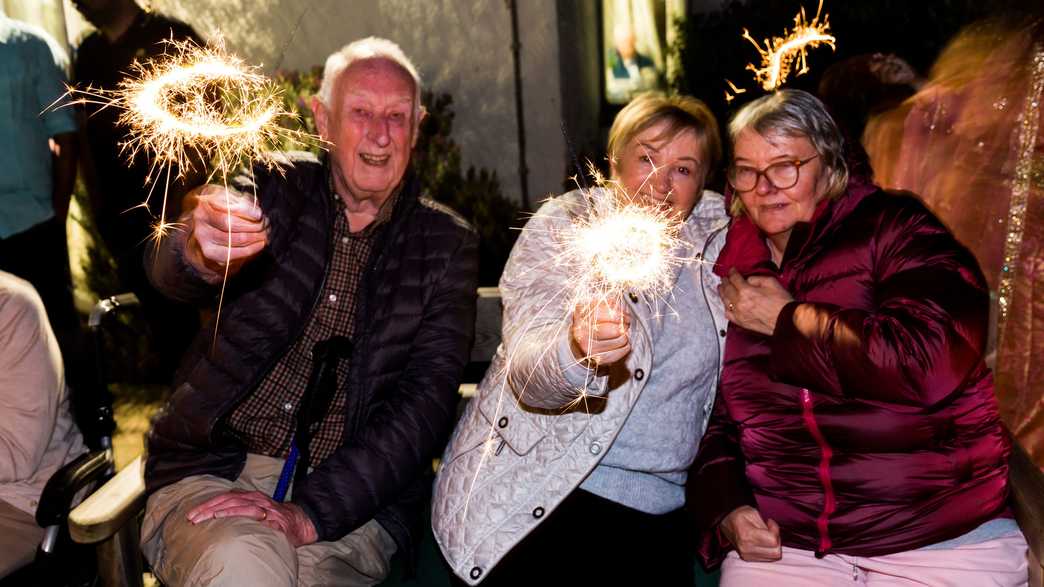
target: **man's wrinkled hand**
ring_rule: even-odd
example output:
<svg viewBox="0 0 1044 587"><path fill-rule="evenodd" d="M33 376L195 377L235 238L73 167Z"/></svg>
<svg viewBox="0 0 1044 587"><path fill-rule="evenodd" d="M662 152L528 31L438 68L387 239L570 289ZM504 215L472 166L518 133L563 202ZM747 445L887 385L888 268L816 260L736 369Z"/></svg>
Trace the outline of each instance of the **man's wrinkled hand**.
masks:
<svg viewBox="0 0 1044 587"><path fill-rule="evenodd" d="M206 185L191 192L186 199L186 208L191 210L186 220L189 230L186 246L186 258L210 281L224 277L227 268L229 275L234 274L244 264L259 254L268 243L268 221L253 197L220 186Z"/></svg>
<svg viewBox="0 0 1044 587"><path fill-rule="evenodd" d="M193 509L187 515L188 520L195 525L208 520L231 517L244 517L256 520L265 526L284 533L294 547L315 543L318 538L317 532L309 516L296 504L277 502L260 492L231 491L206 501Z"/></svg>

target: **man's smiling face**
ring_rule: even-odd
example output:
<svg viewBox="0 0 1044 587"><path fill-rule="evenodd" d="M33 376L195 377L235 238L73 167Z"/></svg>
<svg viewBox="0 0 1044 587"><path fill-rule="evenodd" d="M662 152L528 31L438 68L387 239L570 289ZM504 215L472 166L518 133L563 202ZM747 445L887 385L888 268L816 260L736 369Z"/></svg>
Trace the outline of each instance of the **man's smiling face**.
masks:
<svg viewBox="0 0 1044 587"><path fill-rule="evenodd" d="M336 82L329 107L320 103L315 109L317 125L321 136L332 144L330 151L336 189L340 195L350 197L357 201L371 200L378 205L384 202L400 182L408 165L420 122L419 109L414 102L415 92L414 80L401 66L387 59L376 58L355 62L342 72Z"/></svg>

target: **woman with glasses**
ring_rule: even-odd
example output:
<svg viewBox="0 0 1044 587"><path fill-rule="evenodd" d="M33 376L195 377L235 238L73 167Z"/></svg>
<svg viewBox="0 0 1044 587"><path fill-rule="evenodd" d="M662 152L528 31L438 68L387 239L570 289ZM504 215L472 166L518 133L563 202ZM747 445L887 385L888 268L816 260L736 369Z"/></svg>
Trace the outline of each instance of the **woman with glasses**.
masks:
<svg viewBox="0 0 1044 587"><path fill-rule="evenodd" d="M888 193L848 173L839 131L819 100L806 92L786 90L753 101L737 112L728 129L735 153L728 171L733 221L716 269L723 279L719 291L729 322L722 378L715 410L689 478L688 504L703 526L700 553L712 567L724 560L722 585L823 585L850 582L896 585L1018 585L1027 583L1026 543L1006 506L1009 440L999 420L990 372L983 362L988 316L988 292L975 259L914 196Z"/></svg>

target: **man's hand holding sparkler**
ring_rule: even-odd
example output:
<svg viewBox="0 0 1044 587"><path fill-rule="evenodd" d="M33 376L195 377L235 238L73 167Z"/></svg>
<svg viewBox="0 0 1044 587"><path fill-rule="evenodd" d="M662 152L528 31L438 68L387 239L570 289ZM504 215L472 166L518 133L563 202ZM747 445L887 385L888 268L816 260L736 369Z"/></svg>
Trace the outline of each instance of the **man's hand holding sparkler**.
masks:
<svg viewBox="0 0 1044 587"><path fill-rule="evenodd" d="M611 365L625 358L631 351L629 332L631 319L629 311L615 300L599 300L599 301L577 304L574 309L570 331L570 347L577 361L591 368Z"/></svg>
<svg viewBox="0 0 1044 587"><path fill-rule="evenodd" d="M247 262L259 254L267 246L268 234L268 222L253 197L220 186L206 185L192 191L186 198L186 213L183 217L187 224L186 260L210 283L219 283L227 276L233 275Z"/></svg>

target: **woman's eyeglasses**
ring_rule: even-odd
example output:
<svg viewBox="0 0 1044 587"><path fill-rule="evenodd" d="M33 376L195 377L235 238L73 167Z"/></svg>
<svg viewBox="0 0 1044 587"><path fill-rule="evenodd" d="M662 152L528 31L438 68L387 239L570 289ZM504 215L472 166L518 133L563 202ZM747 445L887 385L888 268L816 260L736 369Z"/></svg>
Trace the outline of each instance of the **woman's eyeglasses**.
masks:
<svg viewBox="0 0 1044 587"><path fill-rule="evenodd" d="M774 188L782 190L793 187L799 181L800 168L816 158L819 154L815 154L808 158L803 160L784 161L775 163L760 170L749 166L735 165L731 166L728 171L728 181L732 188L738 192L753 191L762 175Z"/></svg>

